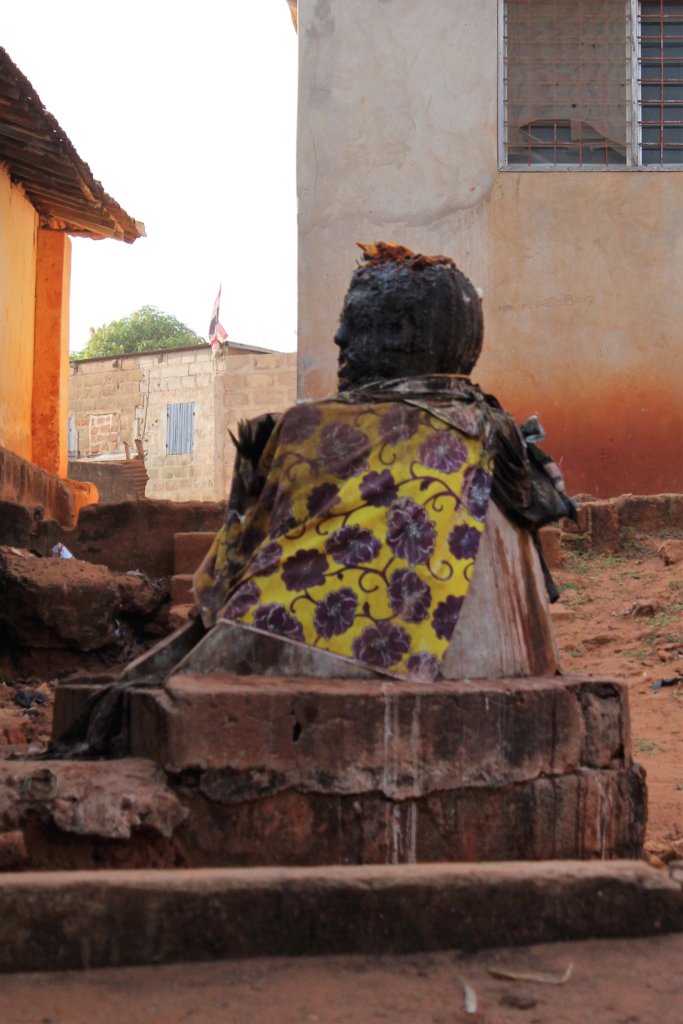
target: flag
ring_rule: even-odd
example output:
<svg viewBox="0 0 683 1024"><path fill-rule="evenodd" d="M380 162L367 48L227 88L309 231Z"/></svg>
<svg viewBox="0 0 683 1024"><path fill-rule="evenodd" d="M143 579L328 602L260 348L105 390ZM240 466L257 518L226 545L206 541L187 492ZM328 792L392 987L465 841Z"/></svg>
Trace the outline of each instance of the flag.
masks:
<svg viewBox="0 0 683 1024"><path fill-rule="evenodd" d="M213 352L218 351L223 343L224 344L228 337L227 333L219 321L219 315L221 292L221 286L215 300L212 313L209 330L209 341Z"/></svg>

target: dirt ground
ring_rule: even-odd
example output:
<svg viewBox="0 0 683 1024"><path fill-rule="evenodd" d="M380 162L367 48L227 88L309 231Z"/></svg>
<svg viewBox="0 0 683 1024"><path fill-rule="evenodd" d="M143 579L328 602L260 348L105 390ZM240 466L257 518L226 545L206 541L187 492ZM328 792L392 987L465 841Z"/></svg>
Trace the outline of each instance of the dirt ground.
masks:
<svg viewBox="0 0 683 1024"><path fill-rule="evenodd" d="M668 567L656 553L662 539L633 540L630 550L622 555L567 554L564 568L553 571L563 598L552 610L566 673L587 674L626 680L629 687L635 757L647 770L649 797L648 852L667 860L683 856L683 683L653 690L651 685L662 679L683 679L683 562ZM49 739L54 682L35 680L16 689L10 680L0 683L0 753L25 752L28 746L39 750ZM31 702L31 707L18 707L16 699L24 703Z"/></svg>
<svg viewBox="0 0 683 1024"><path fill-rule="evenodd" d="M634 755L647 771L649 808L646 850L666 860L683 857L683 562L667 566L656 552L662 541L651 537L637 542L625 555L567 555L564 568L553 571L562 599L552 609L564 670L568 674L586 674L624 680L628 684ZM653 683L678 679L680 683L653 690Z"/></svg>
<svg viewBox="0 0 683 1024"><path fill-rule="evenodd" d="M467 1024L680 1024L683 1019L683 934L635 940L598 940L483 951L472 956L453 952L404 956L369 957L357 956L293 959L276 958L213 963L4 976L2 980L2 1020L8 1024L107 1024L125 1019L126 1024ZM543 972L558 980L572 965L571 977L563 984L495 978L489 968Z"/></svg>

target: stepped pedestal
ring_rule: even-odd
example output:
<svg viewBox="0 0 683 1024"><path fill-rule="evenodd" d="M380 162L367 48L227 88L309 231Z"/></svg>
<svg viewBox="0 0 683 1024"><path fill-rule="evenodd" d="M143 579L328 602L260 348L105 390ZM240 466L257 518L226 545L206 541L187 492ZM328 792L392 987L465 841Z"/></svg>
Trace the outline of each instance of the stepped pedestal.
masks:
<svg viewBox="0 0 683 1024"><path fill-rule="evenodd" d="M153 760L165 769L175 794L190 813L175 835L186 864L291 865L613 857L639 856L645 824L644 772L632 762L625 687L615 682L562 677L424 684L370 680L204 676L189 673L172 676L163 690L135 689L130 695L131 754Z"/></svg>

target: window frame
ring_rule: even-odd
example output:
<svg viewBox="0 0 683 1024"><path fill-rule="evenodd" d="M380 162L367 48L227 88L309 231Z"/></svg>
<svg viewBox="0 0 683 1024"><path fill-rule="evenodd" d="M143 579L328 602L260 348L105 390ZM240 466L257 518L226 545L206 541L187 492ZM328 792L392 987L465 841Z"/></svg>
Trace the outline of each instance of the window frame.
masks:
<svg viewBox="0 0 683 1024"><path fill-rule="evenodd" d="M639 48L640 0L625 0L630 9L630 22L629 45L631 84L630 110L631 124L631 139L627 151L627 164L621 165L541 164L508 164L506 145L506 86L505 11L507 0L498 0L498 168L500 172L511 173L658 173L683 172L683 164L642 164L642 132L640 110L641 97L640 88L640 57Z"/></svg>
<svg viewBox="0 0 683 1024"><path fill-rule="evenodd" d="M165 457L194 455L195 450L194 445L194 432L195 404L194 400L189 402L167 402L166 444ZM171 421L174 416L181 414L171 413L172 409L178 409L182 407L191 409L188 417L189 429L189 450L170 450L172 433L171 428Z"/></svg>

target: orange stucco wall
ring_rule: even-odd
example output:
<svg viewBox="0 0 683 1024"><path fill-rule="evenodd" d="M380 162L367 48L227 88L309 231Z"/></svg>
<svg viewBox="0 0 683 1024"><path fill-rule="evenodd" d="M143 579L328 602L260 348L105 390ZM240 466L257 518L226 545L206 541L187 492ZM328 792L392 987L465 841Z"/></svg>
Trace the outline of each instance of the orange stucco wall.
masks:
<svg viewBox="0 0 683 1024"><path fill-rule="evenodd" d="M0 444L24 458L32 459L32 404L34 349L35 284L37 214L20 190L12 185L6 172L0 167Z"/></svg>
<svg viewBox="0 0 683 1024"><path fill-rule="evenodd" d="M67 476L67 447L69 351L69 301L71 241L64 233L39 229L37 239L35 308L35 331L33 383L32 432L32 459L40 467L63 477Z"/></svg>

